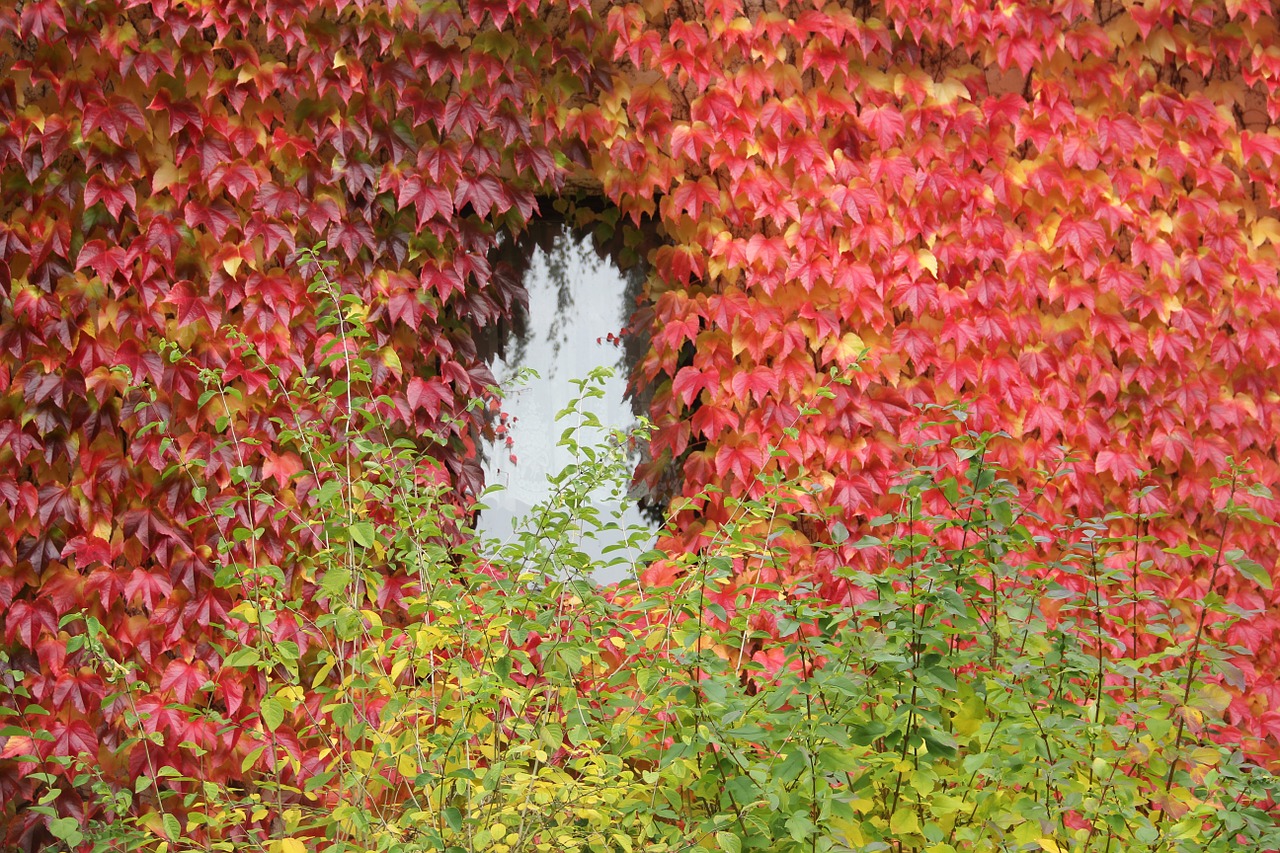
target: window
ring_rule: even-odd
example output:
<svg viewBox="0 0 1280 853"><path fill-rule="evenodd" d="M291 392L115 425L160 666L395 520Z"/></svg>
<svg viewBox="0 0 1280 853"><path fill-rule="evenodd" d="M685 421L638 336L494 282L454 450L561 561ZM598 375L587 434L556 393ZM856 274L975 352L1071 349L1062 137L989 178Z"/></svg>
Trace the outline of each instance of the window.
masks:
<svg viewBox="0 0 1280 853"><path fill-rule="evenodd" d="M527 256L523 282L529 297L529 310L518 317L492 362L493 372L504 392L503 410L508 416L506 435L483 445L485 484L504 486L504 491L487 496L477 527L484 537L503 541L510 536L514 522L552 494L546 477L575 462L572 452L556 445L570 420L555 421L555 415L580 393L572 381L583 379L596 367L613 367L615 375L603 384L604 399L583 400L583 404L607 429L632 427L636 419L626 393L628 372L621 332L643 282L643 272L637 268L624 274L611 262L598 257L587 238L576 237L567 227L543 222L542 245ZM599 560L604 548L621 540L621 536L605 532L586 536L579 542L582 551ZM610 521L617 504L601 493L596 504L602 522ZM618 522L624 527L649 525L633 505ZM582 445L598 444L604 437L603 431L583 427L577 438ZM600 583L615 583L625 577L622 568L599 571L594 579ZM536 370L537 378L517 381L524 369Z"/></svg>

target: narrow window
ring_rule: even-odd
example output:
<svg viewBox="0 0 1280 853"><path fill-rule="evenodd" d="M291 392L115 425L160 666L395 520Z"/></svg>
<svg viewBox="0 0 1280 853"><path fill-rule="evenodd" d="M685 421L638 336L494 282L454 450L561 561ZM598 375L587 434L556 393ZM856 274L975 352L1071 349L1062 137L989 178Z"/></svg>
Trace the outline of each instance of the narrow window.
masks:
<svg viewBox="0 0 1280 853"><path fill-rule="evenodd" d="M576 439L581 446L600 446L610 429L629 429L637 422L627 391L626 349L622 344L623 328L633 312L644 274L637 266L625 274L612 262L598 256L588 239L557 223L540 223L519 262L529 301L528 310L519 312L492 362L493 372L504 392L505 434L483 444L485 484L503 486L503 491L487 496L477 529L484 538L506 541L516 521L553 494L546 478L579 461L571 450L557 446L564 429L578 424L572 418L554 419L580 392L574 381L584 379L598 367L612 367L614 375L602 383L603 397L583 400L580 407L594 414L604 428L580 427ZM578 533L580 549L598 562L627 552L604 554L605 548L622 540L621 532ZM598 491L592 500L602 522L610 521L621 503ZM617 523L623 527L650 527L639 511L627 501L628 509ZM615 567L596 571L593 579L604 585L625 579L626 569ZM538 375L520 382L519 376L529 368Z"/></svg>

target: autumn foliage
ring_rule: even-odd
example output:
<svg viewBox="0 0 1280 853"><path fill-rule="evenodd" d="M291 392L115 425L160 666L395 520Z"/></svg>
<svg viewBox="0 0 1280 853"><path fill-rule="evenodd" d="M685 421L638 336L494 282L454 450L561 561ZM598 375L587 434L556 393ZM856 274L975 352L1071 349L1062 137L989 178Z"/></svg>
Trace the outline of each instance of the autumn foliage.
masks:
<svg viewBox="0 0 1280 853"><path fill-rule="evenodd" d="M696 551L763 469L809 481L809 521L790 534L795 563L771 582L813 578L833 601L849 593L830 573L836 559L875 564L882 553L808 547L887 511L904 444L948 436L929 405L965 404L968 428L1009 433L991 451L1025 491L1044 490L1052 524L1121 510L1142 537L1140 587L1182 611L1214 591L1250 613L1226 630L1245 684L1232 695L1227 734L1273 762L1280 754L1280 600L1271 588L1280 549L1268 526L1222 528L1214 511L1226 494L1212 485L1234 457L1264 486L1280 484L1280 32L1273 7L1253 0L1023 3L568 2L271 0L0 0L0 645L31 694L5 713L46 722L49 756L92 755L124 781L155 760L193 778L239 778L249 743L203 722L202 707L245 718L257 713L261 683L222 664L235 639L212 632L238 602L214 577L232 558L276 561L313 544L267 504L230 503L246 482L262 483L283 507L318 500L300 448L279 436L300 419L339 432L351 411L293 411L269 381L338 374L335 360L359 351L318 317L297 253L319 242L339 265L334 281L376 336L368 366L375 415L433 450L419 477L451 484L460 500L478 490L477 415L465 406L493 380L476 341L524 298L518 277L497 262L497 246L560 196L589 224L603 204L661 238L639 315L653 339L632 380L652 392L653 447L640 479L724 488L685 512L664 548ZM125 713L80 652L67 653L71 613L90 613L106 627L108 654L139 666L153 727L208 751L117 750ZM24 808L49 787L18 760L32 744L0 737L0 817L7 844L42 844L46 819ZM862 369L797 430L798 414L829 374L862 358ZM302 614L270 628L305 654L311 635ZM1223 550L1242 554L1208 590L1209 566ZM236 526L261 531L225 553L218 545ZM1259 489L1245 499L1265 519L1280 507ZM917 464L954 465L942 440ZM55 805L73 817L87 808L69 789ZM297 591L310 582L301 566L279 582ZM314 758L294 739L300 776ZM379 604L396 612L395 582ZM1158 641L1134 632L1144 655Z"/></svg>

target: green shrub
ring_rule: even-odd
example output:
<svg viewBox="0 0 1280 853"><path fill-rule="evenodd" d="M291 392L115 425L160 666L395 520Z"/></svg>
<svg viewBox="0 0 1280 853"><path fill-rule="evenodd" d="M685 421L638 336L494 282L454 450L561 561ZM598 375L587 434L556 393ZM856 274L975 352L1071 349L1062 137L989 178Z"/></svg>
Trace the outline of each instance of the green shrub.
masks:
<svg viewBox="0 0 1280 853"><path fill-rule="evenodd" d="M312 501L287 504L240 470L238 501L209 508L229 525L219 578L241 601L221 627L231 648L222 666L252 673L263 691L255 712L245 718L205 711L234 744L232 781L176 778L172 768L151 768L131 791L108 786L85 756L75 783L109 804L106 821L52 820L51 829L72 849L327 851L878 851L1257 851L1280 846L1275 818L1265 810L1276 781L1214 735L1229 698L1220 681L1222 651L1204 621L1236 617L1217 597L1196 603L1190 624L1147 623L1169 639L1159 658L1117 655L1116 632L1132 627L1131 542L1109 538L1110 519L1080 523L1051 540L1031 534L1034 506L984 460L993 436L963 432L953 445L966 470L959 478L922 468L902 477L900 514L871 521L869 535L852 542L843 523L830 523L836 557L870 547L887 556L880 571L839 568L831 581L792 580L786 532L801 521L804 483L763 476L763 498L741 501L706 551L692 556L644 552L647 531L629 531L611 553L639 572L652 560L675 565L672 584L598 589L582 539L616 526L629 477L625 435L581 446L573 426L591 419L577 403L560 413L578 462L552 479L553 492L504 544L465 536L466 509L433 476L421 442L389 435L360 390L366 355L337 348L335 381L276 382L297 404L279 439L303 451ZM293 517L309 549L273 564L252 547L257 531L241 523L264 508ZM141 688L104 650L96 622L88 618L72 642L93 652L124 703ZM343 341L364 342L352 308L331 292L322 270L315 287ZM307 427L308 418L332 408L346 414L350 440L337 447ZM273 635L275 620L306 616L303 642ZM150 712L136 707L127 716L140 740L162 737L145 726ZM589 496L610 489L619 514L601 513ZM946 496L947 514L926 514L930 492ZM210 374L210 400L225 392Z"/></svg>

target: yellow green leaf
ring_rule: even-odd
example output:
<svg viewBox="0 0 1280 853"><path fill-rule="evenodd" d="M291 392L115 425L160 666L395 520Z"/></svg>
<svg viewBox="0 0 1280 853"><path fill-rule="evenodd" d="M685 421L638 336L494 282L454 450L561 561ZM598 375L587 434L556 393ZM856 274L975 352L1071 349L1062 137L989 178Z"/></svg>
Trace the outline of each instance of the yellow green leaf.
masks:
<svg viewBox="0 0 1280 853"><path fill-rule="evenodd" d="M919 828L918 820L914 811L907 809L902 809L894 813L890 821L890 828L894 833L899 835L918 832Z"/></svg>

